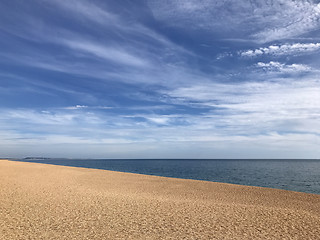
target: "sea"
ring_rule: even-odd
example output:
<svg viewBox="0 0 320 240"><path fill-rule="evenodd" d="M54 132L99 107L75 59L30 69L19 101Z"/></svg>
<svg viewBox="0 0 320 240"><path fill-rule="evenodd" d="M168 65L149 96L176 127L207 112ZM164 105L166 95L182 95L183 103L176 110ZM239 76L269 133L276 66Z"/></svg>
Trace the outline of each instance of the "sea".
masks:
<svg viewBox="0 0 320 240"><path fill-rule="evenodd" d="M320 194L320 160L299 160L287 159L283 160L267 159L262 160L246 159L233 160L227 159L148 159L22 159L19 161L32 162L77 167L100 169L151 175L187 179L203 180L207 181L228 183L273 188L302 192Z"/></svg>

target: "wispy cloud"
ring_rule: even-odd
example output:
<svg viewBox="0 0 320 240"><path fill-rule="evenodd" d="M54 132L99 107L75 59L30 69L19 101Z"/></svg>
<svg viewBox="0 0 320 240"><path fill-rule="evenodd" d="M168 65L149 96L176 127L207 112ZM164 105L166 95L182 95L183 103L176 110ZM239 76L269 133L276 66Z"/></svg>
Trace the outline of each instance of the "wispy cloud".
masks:
<svg viewBox="0 0 320 240"><path fill-rule="evenodd" d="M0 56L15 64L69 74L77 76L91 77L97 79L108 81L109 79L129 83L164 83L164 79L178 79L188 66L182 66L187 56L194 56L192 52L171 41L163 35L146 26L138 21L125 21L118 15L108 10L105 3L100 6L87 1L51 1L47 2L58 10L71 11L67 18L71 18L70 22L78 23L79 19L85 18L96 27L98 34L89 34L82 32L84 25L80 31L63 26L48 23L39 19L37 15L25 15L22 22L23 29L7 29L10 33L30 41L32 45L17 45L18 51L11 52L3 51ZM46 49L33 45L37 44L46 45ZM47 52L48 49L57 49L53 52ZM164 76L170 72L170 77Z"/></svg>
<svg viewBox="0 0 320 240"><path fill-rule="evenodd" d="M108 9L106 7L107 4L97 5L85 0L77 1L73 0L67 1L57 0L59 1L47 1L48 3L59 7L69 13L71 11L76 18L80 19L84 18L91 21L95 23L99 23L102 28L106 29L121 31L127 34L133 34L131 35L146 37L153 40L155 44L156 43L160 44L169 48L177 50L181 52L187 53L192 55L193 53L185 49L179 45L174 43L164 36L138 22L132 21L129 22L124 20L118 15L112 12Z"/></svg>
<svg viewBox="0 0 320 240"><path fill-rule="evenodd" d="M283 0L281 1L266 1L262 0L254 1L225 0L221 1L209 0L202 1L190 0L185 1L177 0L166 2L161 2L154 0L148 0L149 4L157 20L164 21L168 25L180 27L187 23L190 28L195 29L203 29L209 32L218 32L223 35L226 32L235 32L249 36L250 39L260 42L268 42L278 40L286 39L302 35L308 32L319 28L320 10L320 4L308 0L296 1Z"/></svg>
<svg viewBox="0 0 320 240"><path fill-rule="evenodd" d="M97 43L85 41L73 40L62 40L61 43L64 43L69 47L73 49L82 51L86 53L91 54L100 58L110 61L119 62L117 63L128 65L142 67L146 67L149 65L146 61L139 57L135 56L127 51L123 49L120 49L116 47L104 46Z"/></svg>
<svg viewBox="0 0 320 240"><path fill-rule="evenodd" d="M48 111L42 111L38 112L33 110L25 109L11 109L7 110L2 110L3 115L0 120L9 120L14 121L19 123L23 122L29 124L35 124L56 125L72 125L78 116L77 116L73 114L67 114L55 113Z"/></svg>
<svg viewBox="0 0 320 240"><path fill-rule="evenodd" d="M213 125L223 126L224 131L231 131L244 134L249 132L256 133L278 129L280 131L302 131L301 123L305 127L304 131L309 132L314 132L320 118L320 109L318 105L320 98L319 80L306 79L299 81L290 79L277 79L277 81L263 82L246 82L234 84L221 84L215 83L208 85L199 85L177 89L167 92L168 95L179 100L181 104L186 104L192 106L205 106L210 108L211 114L205 114L210 117ZM308 121L311 125L308 127L303 124Z"/></svg>
<svg viewBox="0 0 320 240"><path fill-rule="evenodd" d="M0 142L2 147L7 150L2 154L14 154L15 156L38 155L57 157L119 157L138 157L142 158L158 156L169 157L195 158L213 156L222 158L227 157L261 157L262 152L268 147L268 157L290 156L295 158L305 156L305 151L310 151L312 157L319 155L318 145L320 138L315 132L305 131L311 128L320 129L319 121L316 119L305 122L294 121L285 123L294 127L295 132L282 132L273 125L263 124L255 119L249 122L239 114L235 114L233 118L214 115L200 116L188 116L190 124L186 126L177 126L163 125L159 128L152 123L145 125L136 124L133 117L132 119L121 127L113 128L100 127L103 125L82 125L76 122L72 122L72 126L66 123L57 125L47 122L36 122L30 125L34 118L24 114L29 119L28 124L20 118L20 122L15 118L5 118L11 122L5 126L1 123L0 131L1 137ZM24 131L15 127L23 123L25 127ZM240 131L241 126L251 126L245 131ZM150 120L162 117L160 116L150 115ZM258 127L263 127L265 132L257 132ZM104 126L107 126L108 117L104 117ZM36 117L43 117L44 113L39 113ZM121 121L117 116L116 121ZM271 119L266 119L267 124ZM229 146L233 146L232 151ZM262 115L260 119L266 116ZM128 117L125 121L130 120Z"/></svg>
<svg viewBox="0 0 320 240"><path fill-rule="evenodd" d="M261 42L268 42L276 40L286 39L302 35L310 31L317 30L319 29L320 17L320 3L305 0L303 1L280 1L277 6L274 2L274 6L270 20L265 21L270 21L271 25L266 25L264 29L252 35L254 38Z"/></svg>
<svg viewBox="0 0 320 240"><path fill-rule="evenodd" d="M65 1L61 0L58 0L54 1L47 1L47 4L54 5L60 7L60 9L64 10L69 14L73 14L76 16L82 16L78 19L81 19L81 17L84 17L92 21L102 24L113 24L120 20L117 16L89 1L81 0L82 1L73 0Z"/></svg>

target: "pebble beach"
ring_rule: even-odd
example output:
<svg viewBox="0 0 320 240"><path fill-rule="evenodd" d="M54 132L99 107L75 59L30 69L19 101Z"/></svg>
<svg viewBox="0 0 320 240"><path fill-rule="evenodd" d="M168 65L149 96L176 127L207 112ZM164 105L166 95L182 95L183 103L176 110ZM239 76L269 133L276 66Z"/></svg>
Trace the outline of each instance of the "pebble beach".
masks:
<svg viewBox="0 0 320 240"><path fill-rule="evenodd" d="M60 166L4 160L0 160L0 239L156 239L320 239L320 195L265 188L193 180L189 180L101 170Z"/></svg>

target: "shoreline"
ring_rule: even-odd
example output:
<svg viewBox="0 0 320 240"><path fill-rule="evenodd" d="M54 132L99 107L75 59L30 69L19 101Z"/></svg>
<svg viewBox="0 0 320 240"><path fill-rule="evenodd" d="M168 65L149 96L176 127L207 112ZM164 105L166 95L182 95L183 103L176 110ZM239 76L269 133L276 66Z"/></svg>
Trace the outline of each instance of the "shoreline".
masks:
<svg viewBox="0 0 320 240"><path fill-rule="evenodd" d="M268 188L247 186L198 180L182 179L96 169L73 167L5 160L0 160L0 167L0 231L3 239L35 238L78 239L88 238L93 239L181 239L185 237L189 239L242 239L246 238L263 239L269 238L274 239L316 239L320 234L320 195Z"/></svg>

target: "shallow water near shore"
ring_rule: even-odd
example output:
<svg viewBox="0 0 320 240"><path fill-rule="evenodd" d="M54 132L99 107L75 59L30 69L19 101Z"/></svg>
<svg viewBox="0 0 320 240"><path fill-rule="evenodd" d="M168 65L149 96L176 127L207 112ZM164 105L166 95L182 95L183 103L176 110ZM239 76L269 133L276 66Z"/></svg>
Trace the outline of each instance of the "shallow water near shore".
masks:
<svg viewBox="0 0 320 240"><path fill-rule="evenodd" d="M320 160L277 160L220 160L178 159L111 159L23 159L20 161L42 163L58 165L100 169L160 176L211 181L237 184L281 189L302 192L320 194Z"/></svg>

